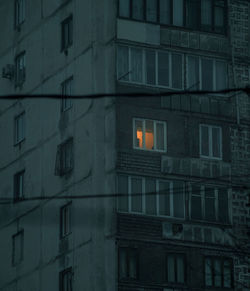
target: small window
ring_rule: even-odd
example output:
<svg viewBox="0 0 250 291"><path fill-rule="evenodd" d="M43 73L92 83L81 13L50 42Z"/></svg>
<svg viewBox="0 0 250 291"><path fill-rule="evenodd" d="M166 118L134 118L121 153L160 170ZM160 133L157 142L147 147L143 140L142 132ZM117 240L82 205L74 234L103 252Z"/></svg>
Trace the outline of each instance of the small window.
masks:
<svg viewBox="0 0 250 291"><path fill-rule="evenodd" d="M14 139L14 143L17 144L21 142L25 139L25 112L22 113L16 117L15 116L14 125L14 135L15 135Z"/></svg>
<svg viewBox="0 0 250 291"><path fill-rule="evenodd" d="M204 262L205 266L204 265L205 273L205 287L226 288L233 288L233 266L232 261L233 260L224 258L218 257L206 257Z"/></svg>
<svg viewBox="0 0 250 291"><path fill-rule="evenodd" d="M62 239L71 233L71 212L72 204L70 203L65 205L60 208L60 235Z"/></svg>
<svg viewBox="0 0 250 291"><path fill-rule="evenodd" d="M15 266L19 264L23 259L23 231L24 230L20 231L14 235L12 237L12 265Z"/></svg>
<svg viewBox="0 0 250 291"><path fill-rule="evenodd" d="M222 132L221 127L209 125L205 125L204 124L200 125L200 157L202 157L214 159L222 159Z"/></svg>
<svg viewBox="0 0 250 291"><path fill-rule="evenodd" d="M20 201L20 200L24 199L24 177L25 172L24 170L19 172L14 175L14 202Z"/></svg>
<svg viewBox="0 0 250 291"><path fill-rule="evenodd" d="M119 272L119 278L120 280L125 279L131 279L135 280L138 279L138 251L137 249L129 248L119 248L118 260Z"/></svg>
<svg viewBox="0 0 250 291"><path fill-rule="evenodd" d="M64 20L61 24L61 50L64 51L68 49L73 43L73 19L72 14L71 16Z"/></svg>
<svg viewBox="0 0 250 291"><path fill-rule="evenodd" d="M61 106L62 112L66 111L72 107L72 99L68 97L71 96L72 96L73 78L73 76L62 83L61 85L62 97L63 95Z"/></svg>
<svg viewBox="0 0 250 291"><path fill-rule="evenodd" d="M172 283L180 283L184 284L185 282L185 267L186 269L185 262L185 256L181 254L167 254L166 259L166 276L167 282Z"/></svg>
<svg viewBox="0 0 250 291"><path fill-rule="evenodd" d="M55 175L63 176L64 175L70 173L73 169L73 161L74 163L73 156L73 138L70 138L65 142L59 145L57 151L56 162Z"/></svg>
<svg viewBox="0 0 250 291"><path fill-rule="evenodd" d="M73 275L72 268L68 268L59 273L59 291L72 291L72 279Z"/></svg>
<svg viewBox="0 0 250 291"><path fill-rule="evenodd" d="M154 151L162 151L162 152L166 151L166 123L161 121L157 121L140 119L134 119L134 148L136 149L140 149Z"/></svg>
<svg viewBox="0 0 250 291"><path fill-rule="evenodd" d="M26 75L25 52L24 52L20 54L15 58L15 84L18 88L18 86L22 86L25 81Z"/></svg>
<svg viewBox="0 0 250 291"><path fill-rule="evenodd" d="M18 28L19 28L21 24L25 21L25 0L15 0L15 27Z"/></svg>

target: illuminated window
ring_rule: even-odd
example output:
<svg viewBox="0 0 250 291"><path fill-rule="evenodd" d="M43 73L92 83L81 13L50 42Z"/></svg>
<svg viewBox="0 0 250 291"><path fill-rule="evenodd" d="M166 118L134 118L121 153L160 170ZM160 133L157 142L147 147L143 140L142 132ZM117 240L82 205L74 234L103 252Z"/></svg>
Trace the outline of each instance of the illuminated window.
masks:
<svg viewBox="0 0 250 291"><path fill-rule="evenodd" d="M161 121L148 120L138 119L134 119L134 148L139 149L147 150L160 151L166 151L166 123Z"/></svg>

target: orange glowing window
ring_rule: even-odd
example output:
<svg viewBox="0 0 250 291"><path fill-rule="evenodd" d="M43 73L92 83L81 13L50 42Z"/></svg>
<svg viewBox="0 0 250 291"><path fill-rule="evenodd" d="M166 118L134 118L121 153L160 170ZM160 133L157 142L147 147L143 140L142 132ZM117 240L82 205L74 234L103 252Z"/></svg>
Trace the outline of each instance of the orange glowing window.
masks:
<svg viewBox="0 0 250 291"><path fill-rule="evenodd" d="M137 136L137 146L141 148L143 147L143 134L142 130L137 129L137 134L136 132Z"/></svg>

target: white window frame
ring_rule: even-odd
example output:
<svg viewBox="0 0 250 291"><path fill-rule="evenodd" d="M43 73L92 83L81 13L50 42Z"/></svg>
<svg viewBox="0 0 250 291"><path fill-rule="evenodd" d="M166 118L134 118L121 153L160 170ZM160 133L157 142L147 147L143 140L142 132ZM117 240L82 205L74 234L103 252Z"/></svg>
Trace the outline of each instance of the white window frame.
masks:
<svg viewBox="0 0 250 291"><path fill-rule="evenodd" d="M226 86L228 83L228 68L227 63L225 60L219 59L203 56L191 55L187 55L186 57L186 61L187 67L186 71L187 77L186 75L187 85L188 90L190 87L192 92L195 89L191 88L196 84L189 84L189 69L188 71L189 63L189 57L199 58L198 59L199 71L199 75L198 86L199 90L203 90L202 77L202 59L208 60L212 61L213 70L212 74L213 78L213 85L211 90L214 91L218 90L217 89L217 85L216 80L217 80L216 71L216 62L224 62L226 66Z"/></svg>
<svg viewBox="0 0 250 291"><path fill-rule="evenodd" d="M199 146L200 156L201 158L205 158L217 160L222 160L222 145L223 147L222 140L222 129L220 126L204 124L200 124L199 127ZM219 129L220 135L220 141L219 139L220 145L220 157L214 157L212 152L213 146L212 133L212 129L214 128ZM207 127L208 129L208 143L209 154L208 156L204 155L202 155L202 139L201 135L202 127Z"/></svg>
<svg viewBox="0 0 250 291"><path fill-rule="evenodd" d="M118 62L118 58L117 60L117 64L116 68L117 74L117 80L120 82L136 84L144 85L152 87L167 88L169 88L173 90L180 90L184 89L184 54L180 52L176 51L170 51L156 50L151 48L149 49L144 48L140 47L134 47L120 44L117 46L117 50L121 47L127 47L128 49L128 71L126 75L128 74L128 80L122 80L122 76L118 76L118 69L119 65ZM169 54L169 86L167 86L159 85L158 72L158 53L160 52L164 52ZM134 81L131 80L132 71L131 62L131 49L134 49L133 48L137 49L141 49L142 53L142 82L138 82ZM172 56L173 54L177 54L181 56L182 62L181 71L182 69L181 75L182 73L182 81L181 88L173 88L172 83ZM156 81L155 84L150 84L146 82L146 52L147 50L154 51L156 55L155 56L155 77Z"/></svg>
<svg viewBox="0 0 250 291"><path fill-rule="evenodd" d="M192 218L192 196L199 196L197 194L193 195L192 190L192 184L189 184L189 194L190 192L189 199L189 216L190 220L198 221L202 222L206 221L207 222L225 224L231 224L232 220L232 213L231 204L232 206L231 199L231 189L227 189L228 201L228 223L220 221L219 220L219 189L222 188L214 185L208 185L196 186L200 188L201 206L202 210L201 211L202 216L201 219L198 219ZM212 188L214 189L215 197L215 219L214 221L210 220L207 220L205 216L205 190L206 186L208 188Z"/></svg>
<svg viewBox="0 0 250 291"><path fill-rule="evenodd" d="M186 215L185 198L185 185L183 185L183 198L184 203L183 208L184 210L183 217L178 217L174 216L174 194L173 181L166 180L160 179L155 179L151 177L134 176L130 175L122 175L122 174L119 176L123 176L127 178L128 188L128 211L129 212L125 211L118 210L119 212L132 213L150 216L167 217L175 219L185 220ZM154 181L156 185L156 214L150 214L146 213L146 179L154 179ZM170 184L170 215L161 215L160 212L159 186L159 185L162 181L163 184L164 182ZM142 212L140 212L132 211L132 179L140 179L142 184ZM117 204L117 210L119 206L119 197L118 195ZM118 176L117 178L117 187L118 185Z"/></svg>
<svg viewBox="0 0 250 291"><path fill-rule="evenodd" d="M133 148L136 149L147 151L160 152L167 152L167 123L164 121L155 120L138 118L133 118ZM147 149L145 143L146 122L146 121L151 121L153 122L154 132L154 142L155 148L153 149ZM156 130L156 126L157 124L161 124L163 125L164 135L163 139L164 141L164 149L162 150L157 149L157 143ZM136 144L135 136L136 134L136 121L140 121L142 122L143 132L143 147L137 147Z"/></svg>

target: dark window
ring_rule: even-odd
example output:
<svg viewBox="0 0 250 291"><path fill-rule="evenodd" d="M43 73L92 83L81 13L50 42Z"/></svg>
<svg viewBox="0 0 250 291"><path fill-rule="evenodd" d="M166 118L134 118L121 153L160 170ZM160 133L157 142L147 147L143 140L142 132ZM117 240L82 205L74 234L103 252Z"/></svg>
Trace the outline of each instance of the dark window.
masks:
<svg viewBox="0 0 250 291"><path fill-rule="evenodd" d="M15 84L17 87L22 85L25 81L26 75L26 65L25 56L25 52L20 53L15 59Z"/></svg>
<svg viewBox="0 0 250 291"><path fill-rule="evenodd" d="M61 109L63 112L71 108L72 106L72 99L68 97L71 96L72 96L73 78L74 77L70 77L70 78L64 81L61 85L62 96L63 96L61 105Z"/></svg>
<svg viewBox="0 0 250 291"><path fill-rule="evenodd" d="M233 286L233 268L232 261L233 260L224 258L218 257L206 257L204 262L205 266L204 265L205 277L205 287L226 288L232 288Z"/></svg>
<svg viewBox="0 0 250 291"><path fill-rule="evenodd" d="M12 237L12 265L14 266L20 263L23 259L23 231L24 230L20 231L14 235Z"/></svg>
<svg viewBox="0 0 250 291"><path fill-rule="evenodd" d="M181 254L167 254L166 259L166 276L167 282L172 283L185 283L185 267L186 269L185 262L185 256Z"/></svg>
<svg viewBox="0 0 250 291"><path fill-rule="evenodd" d="M138 251L137 249L129 248L119 248L118 262L119 270L119 279L138 279Z"/></svg>
<svg viewBox="0 0 250 291"><path fill-rule="evenodd" d="M72 279L73 275L72 268L70 268L63 270L59 275L59 291L72 291Z"/></svg>
<svg viewBox="0 0 250 291"><path fill-rule="evenodd" d="M56 175L62 176L66 174L71 172L73 169L73 161L74 163L73 154L73 138L70 138L65 142L59 145L57 151L56 161L55 174Z"/></svg>
<svg viewBox="0 0 250 291"><path fill-rule="evenodd" d="M65 50L70 47L73 43L73 19L72 14L71 16L64 20L61 24L61 47L62 51Z"/></svg>
<svg viewBox="0 0 250 291"><path fill-rule="evenodd" d="M24 140L25 136L25 112L22 113L16 117L15 116L14 125L14 143L17 144Z"/></svg>
<svg viewBox="0 0 250 291"><path fill-rule="evenodd" d="M130 18L137 20L158 23L166 25L171 25L179 27L186 27L192 29L220 33L224 34L226 25L226 4L225 0L119 0L119 17Z"/></svg>
<svg viewBox="0 0 250 291"><path fill-rule="evenodd" d="M205 158L216 159L222 159L222 131L221 127L210 125L201 124L200 127L200 156Z"/></svg>
<svg viewBox="0 0 250 291"><path fill-rule="evenodd" d="M60 234L61 238L62 238L70 234L71 232L71 211L72 205L73 204L69 203L60 208Z"/></svg>
<svg viewBox="0 0 250 291"><path fill-rule="evenodd" d="M14 175L14 202L16 202L23 199L24 197L24 176L25 172L24 170L19 172Z"/></svg>
<svg viewBox="0 0 250 291"><path fill-rule="evenodd" d="M25 21L25 0L15 0L15 27L18 28L19 28L21 24Z"/></svg>

